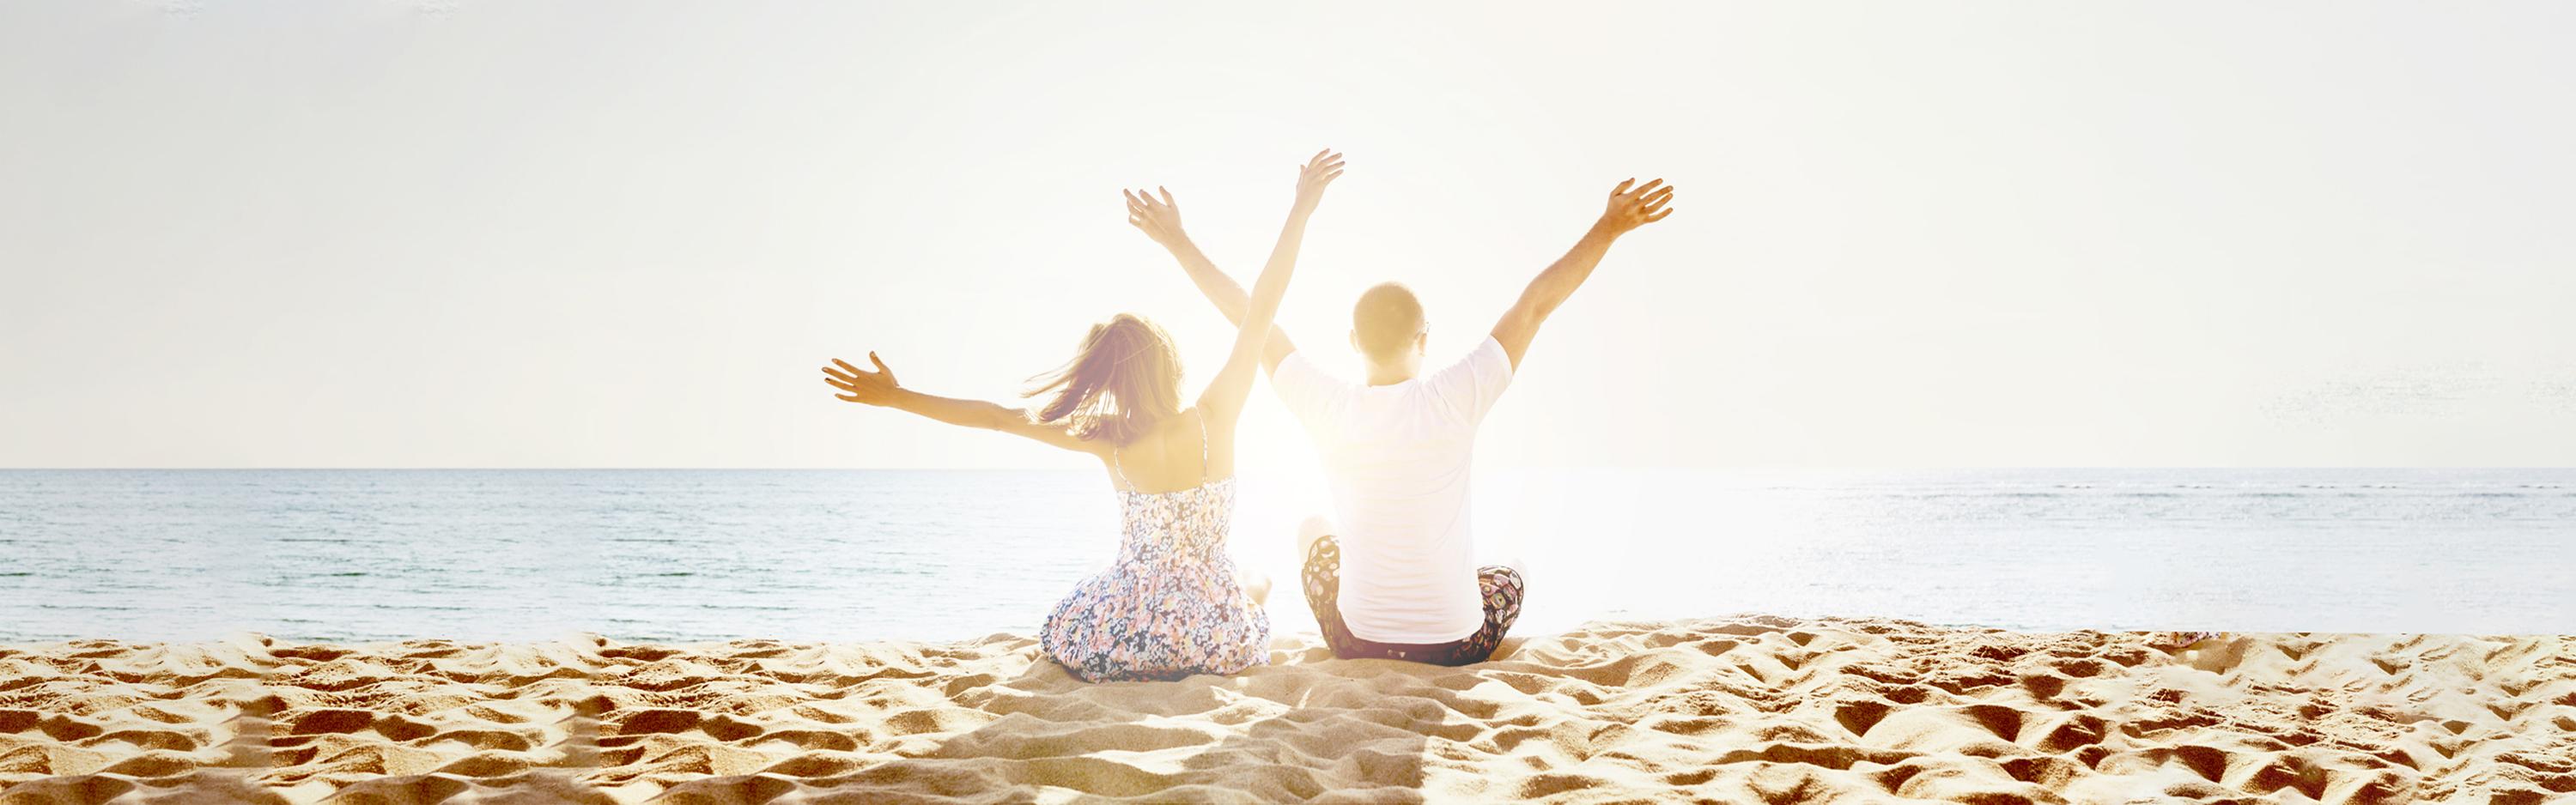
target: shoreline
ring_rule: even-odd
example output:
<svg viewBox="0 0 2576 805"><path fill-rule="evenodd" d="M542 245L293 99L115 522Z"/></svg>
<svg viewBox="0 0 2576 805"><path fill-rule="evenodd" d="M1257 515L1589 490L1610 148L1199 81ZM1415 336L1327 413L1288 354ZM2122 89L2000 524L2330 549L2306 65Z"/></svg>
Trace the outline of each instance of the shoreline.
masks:
<svg viewBox="0 0 2576 805"><path fill-rule="evenodd" d="M1312 633L1274 639L1269 667L1167 683L1081 684L1039 655L1033 638L1009 633L956 642L630 644L594 637L549 642L302 644L250 635L192 644L85 640L0 645L0 802L601 802L1012 801L1081 798L1244 801L1323 800L2093 801L2159 797L2368 803L2443 800L2535 802L2576 795L2576 637L2250 633L2167 653L2147 633L2021 632L1873 619L1743 617L1589 624L1564 633L1509 639L1497 660L1461 668L1332 659Z"/></svg>

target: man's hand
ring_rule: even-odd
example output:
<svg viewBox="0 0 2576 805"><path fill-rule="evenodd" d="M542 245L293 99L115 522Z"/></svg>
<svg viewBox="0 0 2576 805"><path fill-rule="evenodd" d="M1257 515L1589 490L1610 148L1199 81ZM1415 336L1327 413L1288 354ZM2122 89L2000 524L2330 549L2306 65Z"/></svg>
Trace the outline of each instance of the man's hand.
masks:
<svg viewBox="0 0 2576 805"><path fill-rule="evenodd" d="M1144 190L1121 190L1127 201L1130 223L1158 243L1169 246L1186 240L1177 206L1169 191L1158 186L1160 199Z"/></svg>
<svg viewBox="0 0 2576 805"><path fill-rule="evenodd" d="M1325 189L1335 179L1342 175L1344 165L1341 154L1324 148L1300 169L1294 209L1301 212L1312 212L1320 202Z"/></svg>
<svg viewBox="0 0 2576 805"><path fill-rule="evenodd" d="M841 400L877 406L885 406L891 404L899 387L895 377L875 353L869 352L869 358L877 370L873 372L857 368L837 358L832 360L833 366L823 367L827 383L845 393L834 395Z"/></svg>
<svg viewBox="0 0 2576 805"><path fill-rule="evenodd" d="M1633 187L1635 180L1629 179L1619 184L1610 195L1606 210L1598 224L1614 235L1625 233L1646 224L1661 220L1673 211L1665 206L1673 196L1674 188L1664 184L1663 179L1656 179L1640 187Z"/></svg>

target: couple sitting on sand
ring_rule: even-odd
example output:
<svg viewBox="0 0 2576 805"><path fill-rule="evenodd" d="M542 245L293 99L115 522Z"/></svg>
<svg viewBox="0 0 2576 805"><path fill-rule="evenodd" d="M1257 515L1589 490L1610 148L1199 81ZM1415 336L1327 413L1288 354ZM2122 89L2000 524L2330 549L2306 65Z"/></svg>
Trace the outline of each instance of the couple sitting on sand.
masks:
<svg viewBox="0 0 2576 805"><path fill-rule="evenodd" d="M1522 581L1515 568L1473 565L1469 514L1469 472L1476 427L1507 387L1542 322L1585 281L1617 236L1668 215L1673 189L1660 181L1618 184L1602 216L1567 254L1542 271L1467 357L1432 373L1420 371L1428 334L1422 307L1406 287L1390 282L1366 290L1356 304L1351 342L1367 361L1363 382L1339 380L1316 368L1272 323L1290 280L1306 223L1344 163L1328 149L1302 167L1287 222L1249 297L1187 238L1171 194L1127 193L1129 221L1171 252L1198 287L1239 329L1230 357L1190 407L1179 399L1180 364L1168 335L1141 317L1123 313L1091 328L1074 359L1041 379L1030 396L1053 395L1037 411L930 395L904 387L872 352L873 372L836 359L823 370L841 400L900 409L952 424L1002 431L1099 458L1121 498L1125 534L1115 564L1078 585L1045 619L1040 642L1050 656L1083 680L1174 679L1194 674L1230 674L1267 661L1266 584L1242 583L1226 550L1235 492L1235 431L1257 365L1269 371L1274 391L1310 431L1328 472L1339 528L1312 519L1300 533L1305 595L1335 656L1461 665L1489 659L1520 610Z"/></svg>

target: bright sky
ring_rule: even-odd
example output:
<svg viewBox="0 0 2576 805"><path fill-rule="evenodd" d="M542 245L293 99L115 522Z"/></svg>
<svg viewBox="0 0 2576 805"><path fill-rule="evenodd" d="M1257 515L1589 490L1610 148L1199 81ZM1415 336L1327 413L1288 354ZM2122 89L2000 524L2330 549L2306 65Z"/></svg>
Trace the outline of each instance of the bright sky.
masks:
<svg viewBox="0 0 2576 805"><path fill-rule="evenodd" d="M1411 283L1428 302L1435 360L1466 351L1525 282L1581 234L1615 181L1660 176L1680 186L1675 216L1631 235L1545 330L1481 440L1484 459L1516 465L2576 465L2576 122L2576 7L2561 3L1687 4L1618 7L1177 4L1117 13L1077 4L818 4L814 5L169 2L0 4L0 466L1082 466L1084 458L833 400L814 367L876 348L911 387L1001 400L1068 355L1088 323L1127 309L1159 319L1178 337L1198 388L1231 335L1159 249L1124 224L1118 187L1168 184L1200 243L1248 284L1289 202L1294 164L1321 146L1345 150L1352 166L1318 213L1282 319L1302 345L1355 372L1344 336L1356 292L1386 278ZM1303 443L1264 390L1248 418L1252 462L1289 461Z"/></svg>

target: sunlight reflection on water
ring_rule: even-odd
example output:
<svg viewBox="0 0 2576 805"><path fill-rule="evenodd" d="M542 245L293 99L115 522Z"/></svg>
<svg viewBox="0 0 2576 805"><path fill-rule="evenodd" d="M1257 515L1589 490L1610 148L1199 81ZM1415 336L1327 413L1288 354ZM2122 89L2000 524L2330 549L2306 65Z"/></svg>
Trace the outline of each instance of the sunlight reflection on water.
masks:
<svg viewBox="0 0 2576 805"><path fill-rule="evenodd" d="M1112 557L1117 537L1114 502L1096 473L1041 471L10 471L0 474L0 641L73 637L198 638L251 630L299 639L542 638L580 630L655 641L767 636L795 639L956 638L1034 629L1057 596ZM1488 472L1479 477L1476 523L1486 558L1522 557L1531 583L1521 632L1565 630L1588 619L1689 617L1745 612L1879 616L2021 628L2576 632L2576 470L1998 470L1894 473ZM1282 581L1272 615L1281 632L1314 629L1296 594L1288 533L1326 502L1316 486L1245 477L1232 548L1243 566Z"/></svg>

